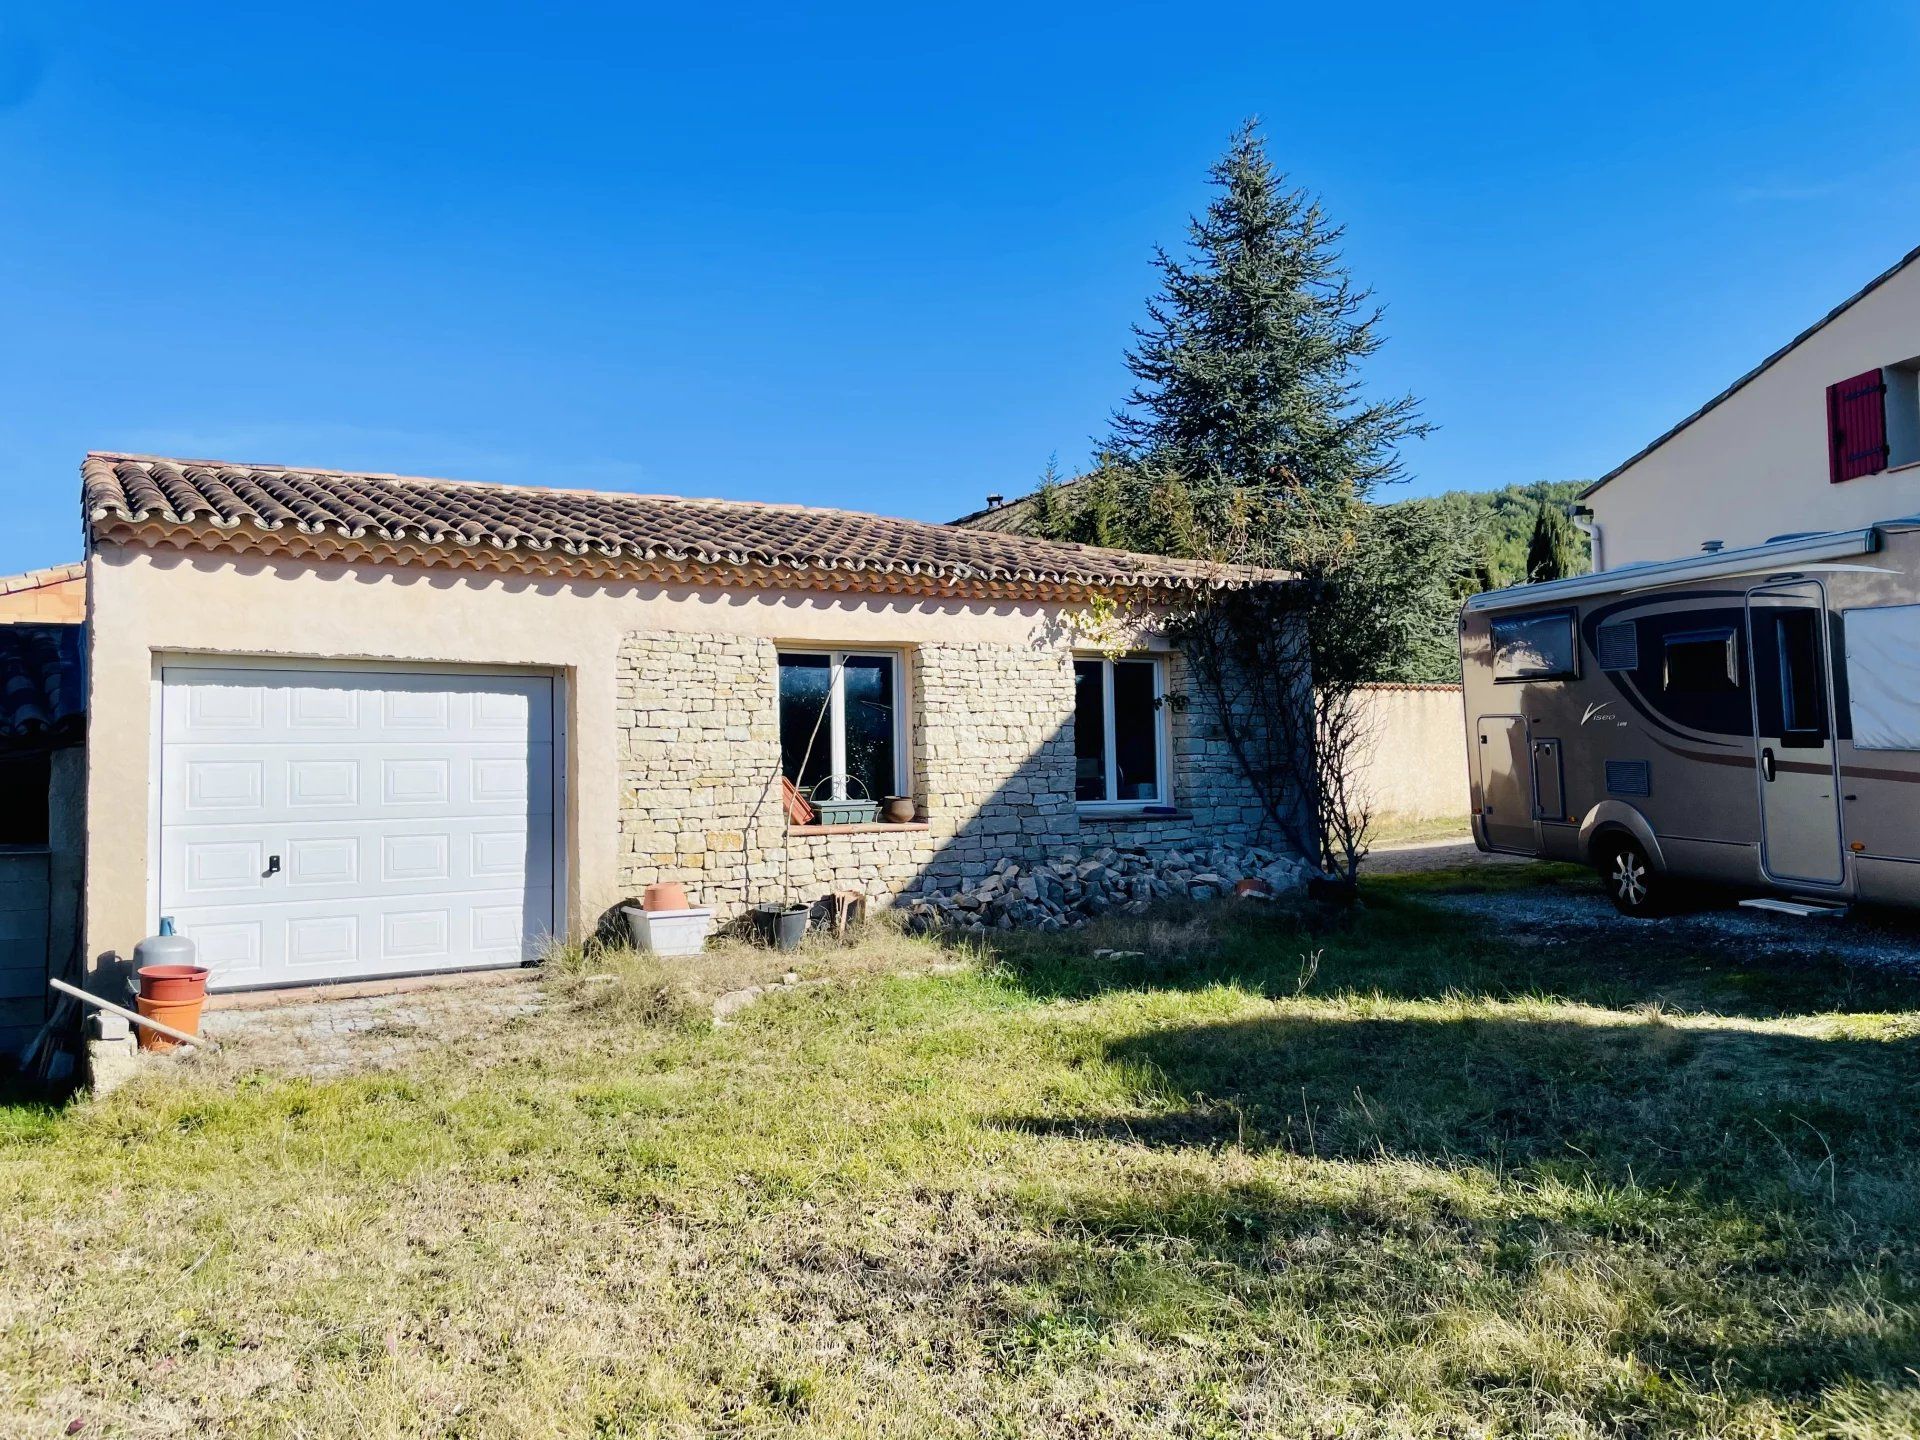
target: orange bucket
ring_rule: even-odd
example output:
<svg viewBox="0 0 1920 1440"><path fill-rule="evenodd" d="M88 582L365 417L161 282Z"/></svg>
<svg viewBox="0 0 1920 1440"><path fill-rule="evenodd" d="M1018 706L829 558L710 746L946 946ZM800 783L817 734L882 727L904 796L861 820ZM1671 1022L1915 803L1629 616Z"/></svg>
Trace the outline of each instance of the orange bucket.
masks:
<svg viewBox="0 0 1920 1440"><path fill-rule="evenodd" d="M150 965L137 970L140 995L160 1002L171 1002L205 998L210 971L205 967L195 965Z"/></svg>
<svg viewBox="0 0 1920 1440"><path fill-rule="evenodd" d="M197 1035L204 998L160 1002L141 995L135 1000L140 1014L188 1034ZM180 1042L144 1026L136 1026L139 1049L157 1052L167 1052L178 1049Z"/></svg>

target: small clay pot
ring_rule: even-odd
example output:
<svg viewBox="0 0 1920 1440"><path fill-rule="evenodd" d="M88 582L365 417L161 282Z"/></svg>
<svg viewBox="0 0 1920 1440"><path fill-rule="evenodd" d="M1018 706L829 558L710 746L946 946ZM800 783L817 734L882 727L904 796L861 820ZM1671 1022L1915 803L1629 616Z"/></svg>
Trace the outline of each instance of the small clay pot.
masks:
<svg viewBox="0 0 1920 1440"><path fill-rule="evenodd" d="M191 1035L197 1035L204 1000L200 998L172 1001L160 1001L141 996L135 999L140 1015ZM181 1042L143 1026L136 1026L138 1047L143 1050L162 1053L176 1050Z"/></svg>
<svg viewBox="0 0 1920 1440"><path fill-rule="evenodd" d="M912 823L917 813L915 802L912 796L890 796L885 799L882 812L884 820L889 823L900 824Z"/></svg>
<svg viewBox="0 0 1920 1440"><path fill-rule="evenodd" d="M685 886L678 882L663 882L646 886L643 893L642 908L647 911L685 910L691 908Z"/></svg>
<svg viewBox="0 0 1920 1440"><path fill-rule="evenodd" d="M210 971L206 967L180 964L144 966L137 971L140 997L162 1003L172 1003L205 999Z"/></svg>

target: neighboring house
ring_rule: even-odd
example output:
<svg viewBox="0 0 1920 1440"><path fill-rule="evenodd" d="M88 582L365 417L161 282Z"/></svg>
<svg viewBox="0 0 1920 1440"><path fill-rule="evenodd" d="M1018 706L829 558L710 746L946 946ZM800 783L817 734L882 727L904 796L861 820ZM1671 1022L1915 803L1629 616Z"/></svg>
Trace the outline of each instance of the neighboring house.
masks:
<svg viewBox="0 0 1920 1440"><path fill-rule="evenodd" d="M1594 569L1677 558L1717 542L1731 549L1786 534L1844 529L1920 512L1920 263L1917 249L1681 422L1584 491L1580 499L1594 512Z"/></svg>
<svg viewBox="0 0 1920 1440"><path fill-rule="evenodd" d="M79 625L85 620L85 567L83 563L73 562L0 579L0 624L31 622Z"/></svg>
<svg viewBox="0 0 1920 1440"><path fill-rule="evenodd" d="M100 986L166 914L196 940L220 987L271 985L523 962L552 934L584 934L651 881L678 880L727 918L754 904L853 890L882 901L984 875L1005 856L1028 861L1072 847L1267 841L1258 805L1201 705L1167 703L1187 681L1152 618L1184 594L1279 577L835 510L97 454L83 464L90 611L85 954ZM916 823L788 827L781 775L825 796L900 793L915 799ZM1136 618L1124 653L1101 653L1082 633L1089 604L1104 595Z"/></svg>

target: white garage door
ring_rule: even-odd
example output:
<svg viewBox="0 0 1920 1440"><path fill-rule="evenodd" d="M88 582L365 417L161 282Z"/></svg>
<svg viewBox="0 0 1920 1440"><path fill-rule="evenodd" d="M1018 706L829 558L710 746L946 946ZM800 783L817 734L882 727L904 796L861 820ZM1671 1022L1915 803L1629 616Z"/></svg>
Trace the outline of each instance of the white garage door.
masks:
<svg viewBox="0 0 1920 1440"><path fill-rule="evenodd" d="M168 665L162 671L158 911L193 939L220 989L521 963L555 927L554 692L550 677L352 669L291 670Z"/></svg>

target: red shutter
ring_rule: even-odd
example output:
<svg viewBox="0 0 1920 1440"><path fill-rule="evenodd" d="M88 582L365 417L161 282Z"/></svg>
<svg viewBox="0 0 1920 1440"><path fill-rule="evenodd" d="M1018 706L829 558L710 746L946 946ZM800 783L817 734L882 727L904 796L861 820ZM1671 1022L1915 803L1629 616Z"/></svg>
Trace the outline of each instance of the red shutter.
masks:
<svg viewBox="0 0 1920 1440"><path fill-rule="evenodd" d="M1827 388L1827 409L1829 433L1830 478L1833 484L1885 470L1888 454L1885 413L1885 384L1881 370L1873 369Z"/></svg>

